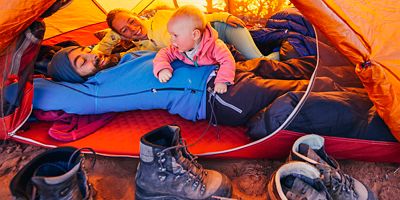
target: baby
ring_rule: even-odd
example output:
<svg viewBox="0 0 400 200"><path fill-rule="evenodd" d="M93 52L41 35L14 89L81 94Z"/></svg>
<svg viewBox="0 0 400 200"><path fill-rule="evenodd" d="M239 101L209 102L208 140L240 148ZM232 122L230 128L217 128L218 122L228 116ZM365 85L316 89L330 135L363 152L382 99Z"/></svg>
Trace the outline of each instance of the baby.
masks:
<svg viewBox="0 0 400 200"><path fill-rule="evenodd" d="M218 39L218 34L216 30L212 28L210 24L207 23L204 15L201 10L194 6L189 5L178 8L168 22L167 27L171 37L171 45L160 50L153 61L154 63L154 75L163 83L168 81L172 76L173 70L170 64L174 60L178 59L188 64L194 65L196 67L203 65L211 65L218 64L219 66L215 80L215 84L214 91L221 94L225 93L227 90L227 86L233 83L235 72L235 62L233 57L229 50L223 41Z"/></svg>

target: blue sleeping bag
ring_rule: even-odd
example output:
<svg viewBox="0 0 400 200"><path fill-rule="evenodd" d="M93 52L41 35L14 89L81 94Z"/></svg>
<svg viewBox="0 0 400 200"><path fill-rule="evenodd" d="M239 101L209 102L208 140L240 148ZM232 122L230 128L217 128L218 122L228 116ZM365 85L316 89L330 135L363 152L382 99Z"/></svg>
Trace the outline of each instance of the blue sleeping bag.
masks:
<svg viewBox="0 0 400 200"><path fill-rule="evenodd" d="M199 109L205 109L199 112L205 113L206 81L210 74L215 68L214 66L195 67L185 64L179 60L172 63L174 69L173 76L167 83L160 83L157 78L153 76L153 59L156 53L145 53L140 57L136 57L132 54L125 55L117 66L104 70L89 78L86 82L81 84L77 83L57 82L40 78L34 80L34 93L33 108L47 111L52 110L62 110L68 113L83 114L97 114L111 112L119 112L133 110L165 109L174 114L178 114L184 118L194 121L198 119Z"/></svg>

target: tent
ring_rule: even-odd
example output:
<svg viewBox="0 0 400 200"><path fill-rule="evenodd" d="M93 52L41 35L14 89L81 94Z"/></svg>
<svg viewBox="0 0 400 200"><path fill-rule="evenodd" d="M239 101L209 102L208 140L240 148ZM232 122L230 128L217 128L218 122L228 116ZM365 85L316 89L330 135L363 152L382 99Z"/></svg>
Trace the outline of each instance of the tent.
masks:
<svg viewBox="0 0 400 200"><path fill-rule="evenodd" d="M207 126L207 122L192 123L162 111L137 111L122 113L108 125L88 137L69 143L62 143L45 136L49 127L49 123L30 123L30 129L19 131L26 122L32 110L32 97L33 93L32 74L33 63L41 41L33 40L23 48L19 48L24 41L30 39L29 27L40 19L40 15L46 11L56 0L43 1L39 0L19 0L6 3L2 1L2 14L0 35L2 39L0 43L0 70L3 74L1 82L0 137L47 147L70 145L78 147L91 146L101 154L113 156L138 156L138 143L140 135L164 123L178 123L189 143L195 141L201 135ZM400 3L392 0L382 1L356 1L292 0L291 1L310 22L316 27L318 40L331 44L334 49L323 50L325 46L318 46L318 63L310 81L314 80L319 76L327 76L321 72L320 68L344 68L357 72L352 74L330 74L339 78L353 77L356 83L360 79L376 111L396 138L400 141L400 125L398 107L400 92L395 88L399 86L400 63L397 53L400 47L391 44L400 39L399 23ZM287 117L272 134L252 142L244 133L245 127L227 127L211 128L198 144L190 147L191 151L199 155L215 157L272 158L281 158L288 154L291 145L295 139L305 133L285 130L301 111L311 92L316 88L315 84L310 84L306 92ZM146 1L126 0L122 1L98 0L82 0L73 2L64 9L45 19L46 29L43 44L52 44L69 39L80 41L82 45L93 45L97 40L92 33L107 27L104 21L106 12L117 7L132 8L133 12L139 13L150 6L157 6L159 1ZM399 162L400 145L396 142L366 140L326 136L327 151L336 157L362 160ZM4 100L4 90L12 83L18 83L17 97L12 104ZM161 1L173 7L177 6L175 1ZM15 64L15 60L22 60L24 65ZM116 133L119 137L111 137ZM130 124L137 124L133 128ZM14 66L20 66L17 70Z"/></svg>

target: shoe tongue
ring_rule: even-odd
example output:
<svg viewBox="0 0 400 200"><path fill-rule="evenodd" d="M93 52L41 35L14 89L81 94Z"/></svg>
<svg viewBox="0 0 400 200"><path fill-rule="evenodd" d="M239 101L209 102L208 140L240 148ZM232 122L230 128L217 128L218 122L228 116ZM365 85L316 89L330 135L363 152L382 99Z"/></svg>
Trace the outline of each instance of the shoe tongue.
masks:
<svg viewBox="0 0 400 200"><path fill-rule="evenodd" d="M172 171L175 173L180 171L180 168L184 170L185 171L189 171L193 173L191 174L196 174L200 173L200 170L195 162L197 161L193 161L188 157L187 156L185 152L184 154L185 149L183 148L177 148L173 154Z"/></svg>
<svg viewBox="0 0 400 200"><path fill-rule="evenodd" d="M321 172L323 177L327 177L329 178L324 178L323 180L325 184L325 185L329 185L333 184L332 181L333 180L334 180L339 183L341 183L343 178L339 171L332 167L328 165L320 164L319 164L315 166L319 169L320 169Z"/></svg>
<svg viewBox="0 0 400 200"><path fill-rule="evenodd" d="M327 199L325 192L320 188L316 188L311 185L305 181L304 181L300 178L292 176L288 176L285 180L284 185L289 188L287 188L286 197L289 199Z"/></svg>
<svg viewBox="0 0 400 200"><path fill-rule="evenodd" d="M291 175L287 176L286 176L283 182L284 186L288 188L292 188L293 185L296 178L297 177L295 177Z"/></svg>
<svg viewBox="0 0 400 200"><path fill-rule="evenodd" d="M317 152L312 149L308 144L302 143L299 146L299 153L319 163L323 164L327 164L327 162L317 154Z"/></svg>
<svg viewBox="0 0 400 200"><path fill-rule="evenodd" d="M181 173L185 171L187 171L187 167L185 165L184 167L183 161L184 163L184 159L183 157L175 156L176 157L172 157L171 167L171 171L174 173Z"/></svg>
<svg viewBox="0 0 400 200"><path fill-rule="evenodd" d="M40 184L40 180L44 181L44 183L48 184L53 185L61 183L65 181L77 173L80 167L80 164L75 165L72 169L68 170L66 169L62 169L63 166L59 166L47 164L40 167L39 166L39 170L35 173L38 175L33 176L31 180L36 184Z"/></svg>

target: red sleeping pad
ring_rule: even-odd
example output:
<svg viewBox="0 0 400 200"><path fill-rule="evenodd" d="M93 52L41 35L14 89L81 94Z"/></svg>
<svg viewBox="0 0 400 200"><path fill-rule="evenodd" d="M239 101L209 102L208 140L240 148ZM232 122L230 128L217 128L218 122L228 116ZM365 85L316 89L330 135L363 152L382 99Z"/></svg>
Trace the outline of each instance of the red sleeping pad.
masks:
<svg viewBox="0 0 400 200"><path fill-rule="evenodd" d="M196 141L202 134L207 129L208 123L207 121L194 122L183 119L176 115L172 115L162 110L154 110L150 111L133 111L121 113L117 116L108 124L94 133L77 141L65 143L59 142L51 138L47 133L51 124L44 122L35 122L30 124L30 129L13 136L12 139L22 142L47 147L65 146L84 147L90 147L100 154L110 156L122 156L137 157L139 154L139 142L141 135L161 126L168 124L178 124L181 128L183 137L189 145ZM304 134L283 130L273 135L254 142L251 142L245 134L245 127L231 127L218 125L218 127L211 126L198 143L188 148L192 153L203 156L229 158L260 158L281 159L287 156L294 141ZM325 137L326 147L329 154L340 159L351 159L368 161L391 162L396 162L400 163L400 144L396 142L383 142L333 137Z"/></svg>

